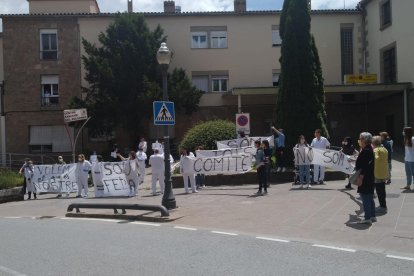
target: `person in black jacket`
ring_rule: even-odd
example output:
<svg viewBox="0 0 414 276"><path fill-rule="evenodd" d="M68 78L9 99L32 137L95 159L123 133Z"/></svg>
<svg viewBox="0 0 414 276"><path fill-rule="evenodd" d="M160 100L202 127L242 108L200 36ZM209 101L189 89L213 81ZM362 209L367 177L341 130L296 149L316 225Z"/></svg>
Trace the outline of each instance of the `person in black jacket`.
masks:
<svg viewBox="0 0 414 276"><path fill-rule="evenodd" d="M357 191L360 195L363 204L364 214L364 219L357 223L364 224L370 224L377 221L375 213L375 204L373 196L375 187L374 170L374 153L371 145L372 141L372 135L367 132L361 133L358 141L361 148L361 151L356 161L356 171L361 170L360 177L363 178L362 185L358 186L358 190Z"/></svg>

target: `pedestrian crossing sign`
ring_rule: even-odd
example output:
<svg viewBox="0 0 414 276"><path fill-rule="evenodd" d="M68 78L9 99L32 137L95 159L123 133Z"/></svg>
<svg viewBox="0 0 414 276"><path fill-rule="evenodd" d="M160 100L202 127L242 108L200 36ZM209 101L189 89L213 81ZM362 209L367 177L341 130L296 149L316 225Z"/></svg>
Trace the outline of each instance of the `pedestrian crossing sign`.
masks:
<svg viewBox="0 0 414 276"><path fill-rule="evenodd" d="M173 102L161 101L154 101L153 105L154 119L154 125L174 125L175 123L175 119L174 104Z"/></svg>

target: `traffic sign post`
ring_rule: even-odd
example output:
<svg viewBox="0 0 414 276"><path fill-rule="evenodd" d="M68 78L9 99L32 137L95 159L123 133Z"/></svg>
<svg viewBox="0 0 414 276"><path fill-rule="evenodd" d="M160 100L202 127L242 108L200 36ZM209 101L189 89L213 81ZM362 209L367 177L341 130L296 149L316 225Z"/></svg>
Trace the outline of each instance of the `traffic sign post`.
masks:
<svg viewBox="0 0 414 276"><path fill-rule="evenodd" d="M239 135L240 132L242 132L247 135L251 134L250 133L250 114L248 113L239 113L241 114L236 114L236 131Z"/></svg>
<svg viewBox="0 0 414 276"><path fill-rule="evenodd" d="M173 102L163 101L155 101L153 104L154 121L154 125L162 125L166 126L175 124L175 117L174 104Z"/></svg>

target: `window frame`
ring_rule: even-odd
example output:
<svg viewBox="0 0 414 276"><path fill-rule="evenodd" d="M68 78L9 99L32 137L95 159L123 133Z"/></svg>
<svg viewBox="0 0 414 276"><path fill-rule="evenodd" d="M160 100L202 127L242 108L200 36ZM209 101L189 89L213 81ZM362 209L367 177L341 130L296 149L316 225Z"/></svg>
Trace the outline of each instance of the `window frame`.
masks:
<svg viewBox="0 0 414 276"><path fill-rule="evenodd" d="M58 60L59 56L58 55L59 46L58 39L58 30L56 29L40 29L39 32L39 58L42 60L49 61ZM49 36L49 45L50 49L45 50L43 46L43 35L55 35L56 39L56 49L52 49L52 42ZM56 58L45 58L44 53L55 53Z"/></svg>
<svg viewBox="0 0 414 276"><path fill-rule="evenodd" d="M280 47L282 44L282 38L280 36L280 29L278 25L272 25L271 36L272 34L272 47ZM277 31L278 40L275 40L275 34Z"/></svg>
<svg viewBox="0 0 414 276"><path fill-rule="evenodd" d="M394 42L380 50L380 61L381 77L381 81L384 83L389 84L393 84L398 82L398 74L397 53L397 47L396 42ZM392 65L390 68L394 68L394 72L390 72L393 76L389 77L387 72L386 71L389 67L388 65L386 69L385 59L384 55L388 52L391 52L389 51L394 51L393 56L394 54Z"/></svg>
<svg viewBox="0 0 414 276"><path fill-rule="evenodd" d="M214 93L225 93L229 91L229 77L227 76L219 76L213 75L211 78L211 92ZM214 83L215 81L219 81L219 90L214 90ZM226 90L223 90L223 81L227 82L226 83Z"/></svg>
<svg viewBox="0 0 414 276"><path fill-rule="evenodd" d="M227 31L211 31L210 34L210 48L213 49L227 49L228 47L228 35ZM217 47L214 47L214 42L216 38L217 40ZM221 45L223 40L225 41L225 45Z"/></svg>
<svg viewBox="0 0 414 276"><path fill-rule="evenodd" d="M341 79L344 79L346 74L347 75L354 74L355 65L354 60L355 56L354 51L354 41L355 43L354 34L354 26L351 22L351 24L345 24L341 25L340 32L340 45L341 67ZM348 42L344 40L348 37L344 37L344 32L347 31L351 34L350 39L350 57L347 57L351 60L345 60L345 56L349 53L345 52L348 45L344 45Z"/></svg>
<svg viewBox="0 0 414 276"><path fill-rule="evenodd" d="M279 87L280 83L280 74L282 73L278 72L275 72L275 70L273 70L272 75L272 86L275 87ZM275 86L276 81L275 83L275 77L277 75L277 83Z"/></svg>
<svg viewBox="0 0 414 276"><path fill-rule="evenodd" d="M203 75L193 75L191 81L192 81L192 85L194 86L201 91L205 93L211 92L210 91L210 76L207 74ZM200 78L198 79L205 78L207 82L207 91L205 91L196 86L193 81L194 79L195 78Z"/></svg>
<svg viewBox="0 0 414 276"><path fill-rule="evenodd" d="M41 106L45 107L50 106L54 106L59 105L60 94L59 91L59 75L41 75L40 79L41 91ZM45 90L45 86L50 86L50 95L46 96ZM54 90L55 86L57 86L57 91ZM55 77L56 81L52 81Z"/></svg>
<svg viewBox="0 0 414 276"><path fill-rule="evenodd" d="M194 49L204 49L209 48L209 45L208 32L191 32L191 48ZM203 36L205 36L206 40L205 45L205 47L195 47L197 46L201 46L201 42L199 40L198 44L200 45L195 45L194 42L193 38L195 37L199 37L197 38L201 39L199 38Z"/></svg>
<svg viewBox="0 0 414 276"><path fill-rule="evenodd" d="M382 0L379 4L380 22L380 29L381 31L391 26L392 24L392 5L391 0ZM385 8L388 4L389 8L389 13L388 18L389 16L389 21L385 22L386 17L385 14Z"/></svg>

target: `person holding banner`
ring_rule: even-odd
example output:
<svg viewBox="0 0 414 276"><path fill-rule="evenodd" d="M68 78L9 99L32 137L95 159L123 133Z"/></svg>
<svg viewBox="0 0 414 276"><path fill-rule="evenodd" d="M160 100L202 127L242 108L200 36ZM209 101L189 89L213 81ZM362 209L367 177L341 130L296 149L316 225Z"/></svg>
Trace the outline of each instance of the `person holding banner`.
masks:
<svg viewBox="0 0 414 276"><path fill-rule="evenodd" d="M155 148L154 153L154 154L150 156L149 163L152 169L152 194L153 196L157 196L156 187L157 181L159 181L160 188L161 190L161 194L163 194L165 185L164 180L165 180L164 173L165 171L164 158L163 154L160 154L159 150Z"/></svg>
<svg viewBox="0 0 414 276"><path fill-rule="evenodd" d="M190 181L190 184L192 189L192 193L198 193L197 188L196 190L195 175L193 172L187 172L184 170L185 166L184 164L187 157L195 157L193 153L188 151L186 148L182 148L181 150L180 165L180 171L183 177L185 193L187 194L189 193L188 186L188 181Z"/></svg>
<svg viewBox="0 0 414 276"><path fill-rule="evenodd" d="M327 138L321 136L321 129L316 129L314 134L315 138L312 140L311 147L318 149L326 149L330 147L330 144ZM314 172L313 179L314 183L324 184L325 172L325 167L320 166L318 165L314 165L313 167L314 169L313 174Z"/></svg>
<svg viewBox="0 0 414 276"><path fill-rule="evenodd" d="M127 159L122 156L123 155L118 154L118 157L123 161L125 161L124 166L124 171L130 188L130 192L129 196L131 197L139 195L138 194L138 187L140 183L139 173L139 169L140 165L135 152L131 151L128 158Z"/></svg>
<svg viewBox="0 0 414 276"><path fill-rule="evenodd" d="M255 146L257 150L256 153L255 158L257 173L259 184L259 189L257 193L255 194L258 196L262 196L267 194L267 179L266 174L265 157L262 143L258 140L256 141L255 142Z"/></svg>
<svg viewBox="0 0 414 276"><path fill-rule="evenodd" d="M345 137L343 141L342 142L342 148L340 151L344 153L346 155L355 157L358 155L358 151L356 150L351 137ZM351 184L348 180L348 184L345 187L345 189L352 190ZM348 178L349 180L349 176L348 174Z"/></svg>
<svg viewBox="0 0 414 276"><path fill-rule="evenodd" d="M26 180L28 196L28 200L32 199L31 198L31 194L33 193L34 199L37 199L36 188L34 185L33 180L33 172L34 174L33 167L33 163L30 159L24 167L24 176Z"/></svg>
<svg viewBox="0 0 414 276"><path fill-rule="evenodd" d="M63 158L62 156L58 156L58 163L56 164L61 165L66 165L66 163ZM60 198L62 197L62 193L60 190L58 194L56 197L56 198ZM67 192L66 195L66 197L69 197L69 194L71 193Z"/></svg>
<svg viewBox="0 0 414 276"><path fill-rule="evenodd" d="M299 159L303 158L307 155L305 149L310 147L309 146L306 142L304 135L300 135L297 143L293 150L294 151L295 161L299 169L299 180L301 185L299 189L303 189L303 185L306 184L308 189L312 187L310 184L310 164L305 164L301 163Z"/></svg>
<svg viewBox="0 0 414 276"><path fill-rule="evenodd" d="M277 172L285 172L286 170L285 165L284 154L285 146L285 142L286 138L284 132L283 134L283 129L278 129L274 127L271 128L273 132L275 137L274 141L275 145L274 144L275 149L277 166Z"/></svg>
<svg viewBox="0 0 414 276"><path fill-rule="evenodd" d="M75 197L78 198L82 197L82 190L84 190L83 198L84 197L88 197L88 180L89 172L91 171L92 167L91 163L85 159L85 158L84 154L80 154L79 156L78 154L78 164L77 162L75 173L76 171L76 176L78 188L78 195Z"/></svg>

